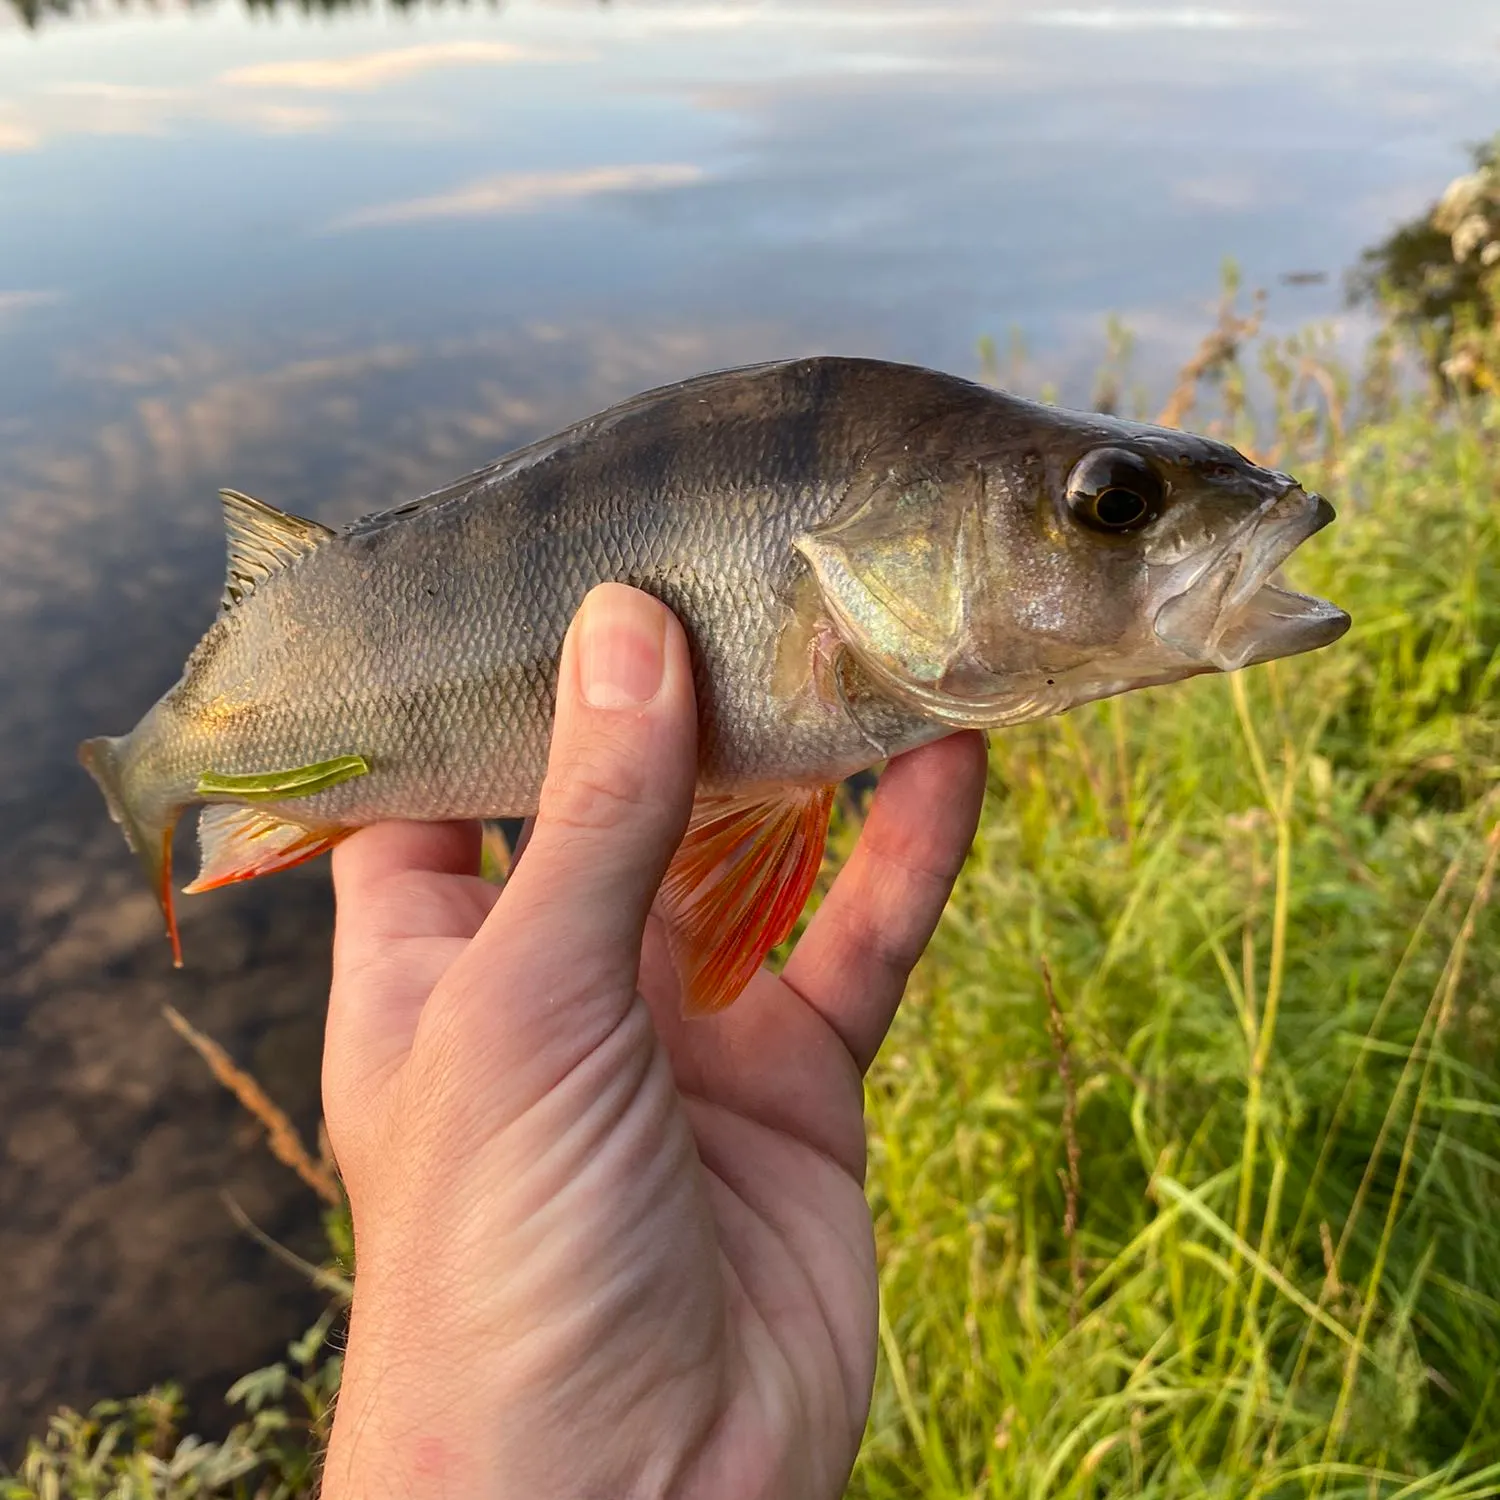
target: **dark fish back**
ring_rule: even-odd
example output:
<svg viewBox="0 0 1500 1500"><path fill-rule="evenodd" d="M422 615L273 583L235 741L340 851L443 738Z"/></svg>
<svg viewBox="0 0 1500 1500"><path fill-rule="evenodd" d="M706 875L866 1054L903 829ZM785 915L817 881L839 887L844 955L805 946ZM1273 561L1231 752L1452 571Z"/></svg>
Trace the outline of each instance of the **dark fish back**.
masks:
<svg viewBox="0 0 1500 1500"><path fill-rule="evenodd" d="M495 462L425 496L359 519L343 534L352 537L368 536L503 492L514 497L514 520L541 519L602 494L627 495L646 505L670 496L703 497L740 494L765 487L808 496L843 491L871 449L957 406L994 403L997 393L941 372L877 360L826 356L723 369L641 393L559 432L504 455Z"/></svg>

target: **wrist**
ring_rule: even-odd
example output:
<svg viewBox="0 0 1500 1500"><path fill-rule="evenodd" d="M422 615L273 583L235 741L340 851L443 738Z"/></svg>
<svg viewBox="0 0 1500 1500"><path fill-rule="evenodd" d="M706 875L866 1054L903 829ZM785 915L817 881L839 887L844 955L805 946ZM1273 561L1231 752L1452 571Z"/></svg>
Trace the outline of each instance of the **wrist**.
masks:
<svg viewBox="0 0 1500 1500"><path fill-rule="evenodd" d="M380 1315L373 1290L362 1283L354 1300L342 1376L324 1468L320 1500L411 1500L458 1496L498 1500L508 1492L500 1486L500 1453L491 1451L497 1435L484 1419L485 1409L503 1410L503 1403L482 1400L461 1344L447 1346L414 1308L404 1315Z"/></svg>
<svg viewBox="0 0 1500 1500"><path fill-rule="evenodd" d="M455 1329L426 1296L412 1296L409 1284L388 1297L378 1285L362 1284L356 1295L319 1500L594 1500L663 1500L683 1494L680 1481L722 1410L715 1372L662 1368L653 1349L641 1349L632 1372L591 1371L587 1337L569 1316L527 1318L522 1326Z"/></svg>

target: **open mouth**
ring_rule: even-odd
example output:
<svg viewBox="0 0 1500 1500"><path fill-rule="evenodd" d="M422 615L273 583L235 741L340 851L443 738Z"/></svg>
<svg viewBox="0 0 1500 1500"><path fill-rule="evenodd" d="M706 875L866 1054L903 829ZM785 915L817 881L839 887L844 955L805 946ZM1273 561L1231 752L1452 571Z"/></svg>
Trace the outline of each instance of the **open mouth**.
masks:
<svg viewBox="0 0 1500 1500"><path fill-rule="evenodd" d="M1253 521L1236 546L1233 542L1192 586L1166 603L1156 617L1156 632L1161 639L1217 670L1227 671L1320 648L1343 636L1351 624L1348 614L1329 602L1291 590L1278 580L1278 570L1296 548L1335 518L1334 508L1323 498L1294 488Z"/></svg>
<svg viewBox="0 0 1500 1500"><path fill-rule="evenodd" d="M1240 574L1222 604L1217 627L1207 643L1207 656L1218 669L1227 671L1320 648L1340 638L1352 624L1349 615L1330 602L1289 589L1278 580L1278 570L1296 548L1335 518L1334 508L1321 496L1307 495L1308 504L1286 521L1261 524L1242 552Z"/></svg>
<svg viewBox="0 0 1500 1500"><path fill-rule="evenodd" d="M1229 671L1281 657L1303 653L1332 643L1345 633L1352 623L1348 614L1330 602L1269 583L1262 585L1228 624L1211 649L1210 658L1220 670Z"/></svg>

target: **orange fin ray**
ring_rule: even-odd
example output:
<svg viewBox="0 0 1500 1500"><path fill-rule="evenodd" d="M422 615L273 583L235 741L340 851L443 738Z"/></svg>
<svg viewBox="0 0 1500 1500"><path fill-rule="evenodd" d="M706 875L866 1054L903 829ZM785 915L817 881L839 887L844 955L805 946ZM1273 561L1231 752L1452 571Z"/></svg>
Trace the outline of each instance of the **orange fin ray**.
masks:
<svg viewBox="0 0 1500 1500"><path fill-rule="evenodd" d="M793 788L769 797L701 798L695 805L689 827L661 886L660 906L667 922L669 948L682 988L684 1013L700 1016L726 1008L738 997L772 948L791 934L820 869L836 786Z"/></svg>
<svg viewBox="0 0 1500 1500"><path fill-rule="evenodd" d="M310 828L277 819L256 808L221 804L209 806L201 813L198 826L201 860L198 877L183 891L195 894L292 867L327 851L353 830L339 827Z"/></svg>
<svg viewBox="0 0 1500 1500"><path fill-rule="evenodd" d="M183 958L180 934L176 917L172 877L172 865L174 825L168 826L161 836L156 894L165 922L166 932L172 951L173 966L179 969L183 967Z"/></svg>

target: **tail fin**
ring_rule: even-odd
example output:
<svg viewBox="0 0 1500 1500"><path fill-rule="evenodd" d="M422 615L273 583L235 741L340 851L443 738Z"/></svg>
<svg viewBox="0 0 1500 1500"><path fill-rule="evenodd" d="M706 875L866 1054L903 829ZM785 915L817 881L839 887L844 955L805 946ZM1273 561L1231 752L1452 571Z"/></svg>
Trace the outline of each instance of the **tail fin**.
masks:
<svg viewBox="0 0 1500 1500"><path fill-rule="evenodd" d="M162 909L175 967L182 967L181 946L175 916L171 877L173 832L179 810L170 808L165 818L144 815L142 810L132 806L124 787L120 768L126 737L101 737L84 741L79 748L79 760L103 792L112 819L121 826L128 844L136 854Z"/></svg>

